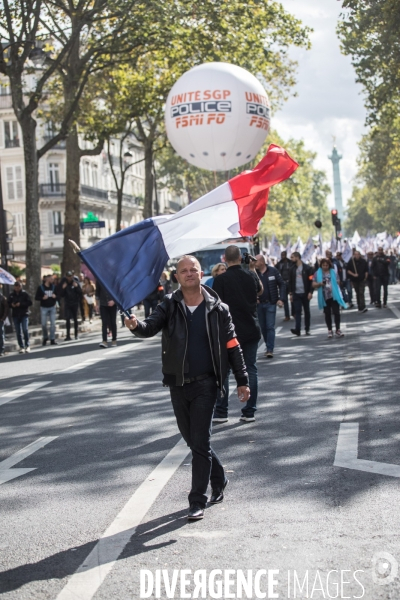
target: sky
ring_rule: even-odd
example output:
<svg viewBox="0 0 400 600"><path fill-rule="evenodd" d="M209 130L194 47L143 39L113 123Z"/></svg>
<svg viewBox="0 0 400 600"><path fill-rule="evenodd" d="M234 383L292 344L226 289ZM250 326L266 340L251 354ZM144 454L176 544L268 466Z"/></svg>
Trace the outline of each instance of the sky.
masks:
<svg viewBox="0 0 400 600"><path fill-rule="evenodd" d="M276 114L272 113L272 126L284 138L304 139L307 148L317 151L316 167L326 172L329 184L333 190L332 162L327 158L331 153L335 135L337 149L343 157L340 163L343 203L345 207L351 193L357 169L358 144L364 132L365 110L361 93L361 86L355 82L355 73L349 57L341 54L337 35L335 31L342 3L337 0L279 0L286 10L314 29L310 36L312 46L311 50L293 49L290 55L298 62L297 83L295 90L297 97L291 97ZM333 207L333 192L328 199L329 206Z"/></svg>

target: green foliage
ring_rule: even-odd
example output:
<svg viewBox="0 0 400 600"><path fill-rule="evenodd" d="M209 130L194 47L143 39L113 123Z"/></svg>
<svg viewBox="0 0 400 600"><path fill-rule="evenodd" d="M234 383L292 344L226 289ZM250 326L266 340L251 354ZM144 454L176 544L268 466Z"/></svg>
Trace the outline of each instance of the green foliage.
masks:
<svg viewBox="0 0 400 600"><path fill-rule="evenodd" d="M164 105L169 91L178 78L189 69L204 62L225 61L238 65L257 75L267 89L275 108L286 99L293 84L296 65L288 56L288 50L291 45L309 47L309 28L302 26L300 21L285 11L281 4L273 0L252 0L245 2L238 0L205 0L201 3L172 2L179 14L170 25L168 43L161 47L144 52L133 67L119 66L98 87L98 94L101 99L101 110L93 122L93 131L101 129L106 138L129 129L144 146L146 158L145 207L145 218L152 215L152 182L153 154L161 151L166 145L164 125Z"/></svg>
<svg viewBox="0 0 400 600"><path fill-rule="evenodd" d="M400 26L400 15L399 4L397 0L344 0L342 17L338 25L338 33L342 43L342 51L346 54L351 55L357 76L357 81L363 85L366 96L366 106L368 110L368 118L371 123L376 122L385 112L397 113L399 108L400 76L400 40L399 36Z"/></svg>
<svg viewBox="0 0 400 600"><path fill-rule="evenodd" d="M393 234L400 230L400 117L393 119L385 118L368 133L364 136L360 146L361 151L359 161L358 181L348 205L348 215L345 225L348 230L357 229L361 235L387 230Z"/></svg>
<svg viewBox="0 0 400 600"><path fill-rule="evenodd" d="M400 229L400 119L398 115L400 106L400 16L399 3L395 0L346 0L343 2L344 12L338 26L338 32L341 39L343 52L350 55L357 74L357 80L363 85L368 113L367 120L372 129L361 140L357 184L348 205L348 215L345 225L348 230L357 229L360 234L375 233L384 229L394 233Z"/></svg>
<svg viewBox="0 0 400 600"><path fill-rule="evenodd" d="M326 173L315 168L314 163L316 154L306 148L303 140L290 139L285 141L273 131L268 141L284 147L291 156L299 163L299 167L289 179L271 188L266 216L261 222L260 233L269 236L275 234L280 243L289 238L295 241L299 235L305 241L310 235L315 236L319 231L315 228L314 221L319 218L324 226L319 230L326 239L330 238L332 228L330 214L327 204L327 197L330 192L330 188L326 180Z"/></svg>
<svg viewBox="0 0 400 600"><path fill-rule="evenodd" d="M8 265L8 271L16 278L25 276L26 270L27 269L22 269L17 265Z"/></svg>
<svg viewBox="0 0 400 600"><path fill-rule="evenodd" d="M60 275L61 273L61 268L59 264L52 264L51 263L50 268L54 274Z"/></svg>

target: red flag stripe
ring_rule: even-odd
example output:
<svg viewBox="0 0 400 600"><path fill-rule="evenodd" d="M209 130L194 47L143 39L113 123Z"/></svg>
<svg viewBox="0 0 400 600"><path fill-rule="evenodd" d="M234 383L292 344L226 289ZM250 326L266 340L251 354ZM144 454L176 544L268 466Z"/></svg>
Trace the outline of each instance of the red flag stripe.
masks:
<svg viewBox="0 0 400 600"><path fill-rule="evenodd" d="M268 200L269 188L274 185L281 182L290 177L299 165L289 155L283 148L272 144L269 147L266 155L252 171L246 171L228 181L232 192L232 198L236 203L238 208L240 228L240 234L243 236L250 236L257 233L260 221L265 214Z"/></svg>

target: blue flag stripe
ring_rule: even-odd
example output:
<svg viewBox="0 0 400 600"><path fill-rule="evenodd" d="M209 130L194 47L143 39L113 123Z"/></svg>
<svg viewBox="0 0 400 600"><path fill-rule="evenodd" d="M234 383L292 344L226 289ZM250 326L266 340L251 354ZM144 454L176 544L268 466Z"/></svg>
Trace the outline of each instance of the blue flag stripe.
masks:
<svg viewBox="0 0 400 600"><path fill-rule="evenodd" d="M141 301L156 288L165 265L169 259L161 233L152 220L148 219L127 228L101 241L80 253L81 258L119 306L124 310L128 310Z"/></svg>

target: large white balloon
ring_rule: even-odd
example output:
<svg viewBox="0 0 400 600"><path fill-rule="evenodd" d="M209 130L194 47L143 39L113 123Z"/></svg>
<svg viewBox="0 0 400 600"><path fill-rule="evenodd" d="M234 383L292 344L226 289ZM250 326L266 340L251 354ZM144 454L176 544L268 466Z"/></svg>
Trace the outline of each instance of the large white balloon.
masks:
<svg viewBox="0 0 400 600"><path fill-rule="evenodd" d="M176 152L190 163L198 167L214 171L227 171L242 165L254 158L265 140L270 126L270 106L267 94L260 82L251 74L243 68L227 63L204 63L193 68L180 77L171 89L166 103L165 118L168 137Z"/></svg>

